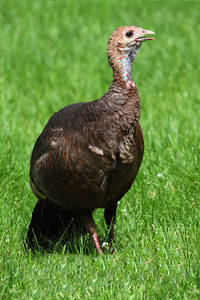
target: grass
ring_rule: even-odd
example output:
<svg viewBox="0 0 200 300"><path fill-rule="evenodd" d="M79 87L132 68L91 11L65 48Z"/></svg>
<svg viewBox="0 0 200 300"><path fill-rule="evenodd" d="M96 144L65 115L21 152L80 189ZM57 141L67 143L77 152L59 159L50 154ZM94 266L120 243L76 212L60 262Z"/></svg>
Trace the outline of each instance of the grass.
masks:
<svg viewBox="0 0 200 300"><path fill-rule="evenodd" d="M0 195L0 299L198 299L200 292L200 255L199 144L200 138L199 127L200 83L199 66L200 62L198 38L200 34L200 4L196 2L163 2L139 1L132 4L126 1L56 1L1 1L0 6L0 53L0 58L2 73L0 79L1 98L0 107ZM145 152L143 163L135 183L118 205L116 232L116 255L109 255L105 248L103 257L98 257L88 236L73 242L71 249L57 247L50 253L25 251L23 244L36 200L29 187L28 177L30 156L34 142L53 112L66 105L77 102L97 99L107 91L112 74L107 61L106 44L111 33L118 25L135 24L156 31L156 41L145 43L136 58L133 69L133 76L140 92L141 102L141 124L144 132ZM98 229L99 240L102 244L108 238L101 209L94 214Z"/></svg>

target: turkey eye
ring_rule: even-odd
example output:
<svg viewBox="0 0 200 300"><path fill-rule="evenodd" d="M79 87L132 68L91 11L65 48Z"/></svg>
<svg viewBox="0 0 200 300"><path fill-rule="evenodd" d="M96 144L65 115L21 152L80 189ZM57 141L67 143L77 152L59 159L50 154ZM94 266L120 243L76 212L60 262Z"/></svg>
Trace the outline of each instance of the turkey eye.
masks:
<svg viewBox="0 0 200 300"><path fill-rule="evenodd" d="M133 32L132 31L128 31L126 34L126 38L127 37L129 38L133 36Z"/></svg>

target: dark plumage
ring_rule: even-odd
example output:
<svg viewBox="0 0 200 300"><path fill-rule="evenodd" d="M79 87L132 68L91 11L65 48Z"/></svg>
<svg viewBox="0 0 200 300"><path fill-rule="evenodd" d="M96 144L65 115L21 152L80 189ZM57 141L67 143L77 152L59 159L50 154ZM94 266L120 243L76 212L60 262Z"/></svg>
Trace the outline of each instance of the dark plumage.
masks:
<svg viewBox="0 0 200 300"><path fill-rule="evenodd" d="M92 238L99 255L101 250L98 242L95 223L91 213L98 208L105 208L105 220L110 231L109 237L111 245L111 252L114 252L113 245L117 203L130 188L134 181L142 161L144 147L142 130L139 124L140 112L140 100L138 92L131 75L131 65L141 44L145 40L152 40L153 38L142 36L155 33L135 26L118 27L111 36L108 42L108 56L110 65L113 70L114 80L107 93L99 99L91 102L73 104L65 107L53 115L48 122L36 142L32 153L30 171L30 183L33 192L38 199L28 231L28 241L32 243L34 235L39 241L40 233L49 237L56 235L60 225L70 231L72 225L78 228L81 221Z"/></svg>

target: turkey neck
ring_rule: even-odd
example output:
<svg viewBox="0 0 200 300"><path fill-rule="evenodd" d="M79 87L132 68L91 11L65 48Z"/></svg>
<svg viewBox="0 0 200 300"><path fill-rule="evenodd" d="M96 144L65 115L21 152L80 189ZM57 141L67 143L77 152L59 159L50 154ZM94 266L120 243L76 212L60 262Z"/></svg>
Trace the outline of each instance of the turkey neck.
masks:
<svg viewBox="0 0 200 300"><path fill-rule="evenodd" d="M113 80L114 84L115 82L120 84L123 85L128 81L133 81L131 73L131 66L134 59L134 56L131 52L128 56L124 56L123 54L117 58L113 66L112 65L113 73Z"/></svg>
<svg viewBox="0 0 200 300"><path fill-rule="evenodd" d="M124 48L119 44L117 44L117 48L113 46L113 43L109 43L108 46L107 53L108 51L108 57L109 63L111 67L113 70L113 80L114 84L115 82L123 86L125 85L127 81L133 81L131 73L131 66L134 60L135 56L139 49L139 47L134 49L134 51L131 51L130 48Z"/></svg>
<svg viewBox="0 0 200 300"><path fill-rule="evenodd" d="M119 43L114 43L113 39L111 38L108 43L107 51L109 63L113 71L113 83L109 89L110 96L106 97L107 101L108 108L114 106L115 113L113 115L113 119L114 123L121 127L122 130L127 132L128 130L134 131L134 129L137 125L139 121L140 117L140 100L138 91L136 87L127 88L127 82L133 82L131 71L131 66L134 60L135 56L138 51L140 46L136 47L132 50L130 47L122 45Z"/></svg>

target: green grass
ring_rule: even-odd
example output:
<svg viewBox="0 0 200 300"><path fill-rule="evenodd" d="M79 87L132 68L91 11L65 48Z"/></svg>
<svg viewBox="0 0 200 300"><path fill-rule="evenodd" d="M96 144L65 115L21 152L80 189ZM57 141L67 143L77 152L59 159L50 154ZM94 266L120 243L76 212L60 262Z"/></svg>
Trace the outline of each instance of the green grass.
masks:
<svg viewBox="0 0 200 300"><path fill-rule="evenodd" d="M164 2L142 1L134 2L124 1L0 1L0 62L1 68L0 87L1 91L0 106L0 283L0 299L7 299L197 299L200 294L200 221L199 180L199 141L200 81L199 66L200 6L199 2ZM71 245L72 249L56 247L52 253L36 253L26 252L23 245L33 209L36 199L30 190L28 178L30 156L35 140L52 114L64 106L72 103L97 99L106 92L110 83L112 74L107 61L106 44L110 35L115 28L127 24L137 25L156 32L156 41L144 43L134 62L133 76L140 92L141 102L141 124L144 132L145 146L144 160L135 183L118 205L116 232L116 254L110 256L105 249L102 257L97 256L91 241L87 236ZM102 244L107 238L106 227L104 223L102 210L97 210L94 215L97 224L99 240Z"/></svg>

